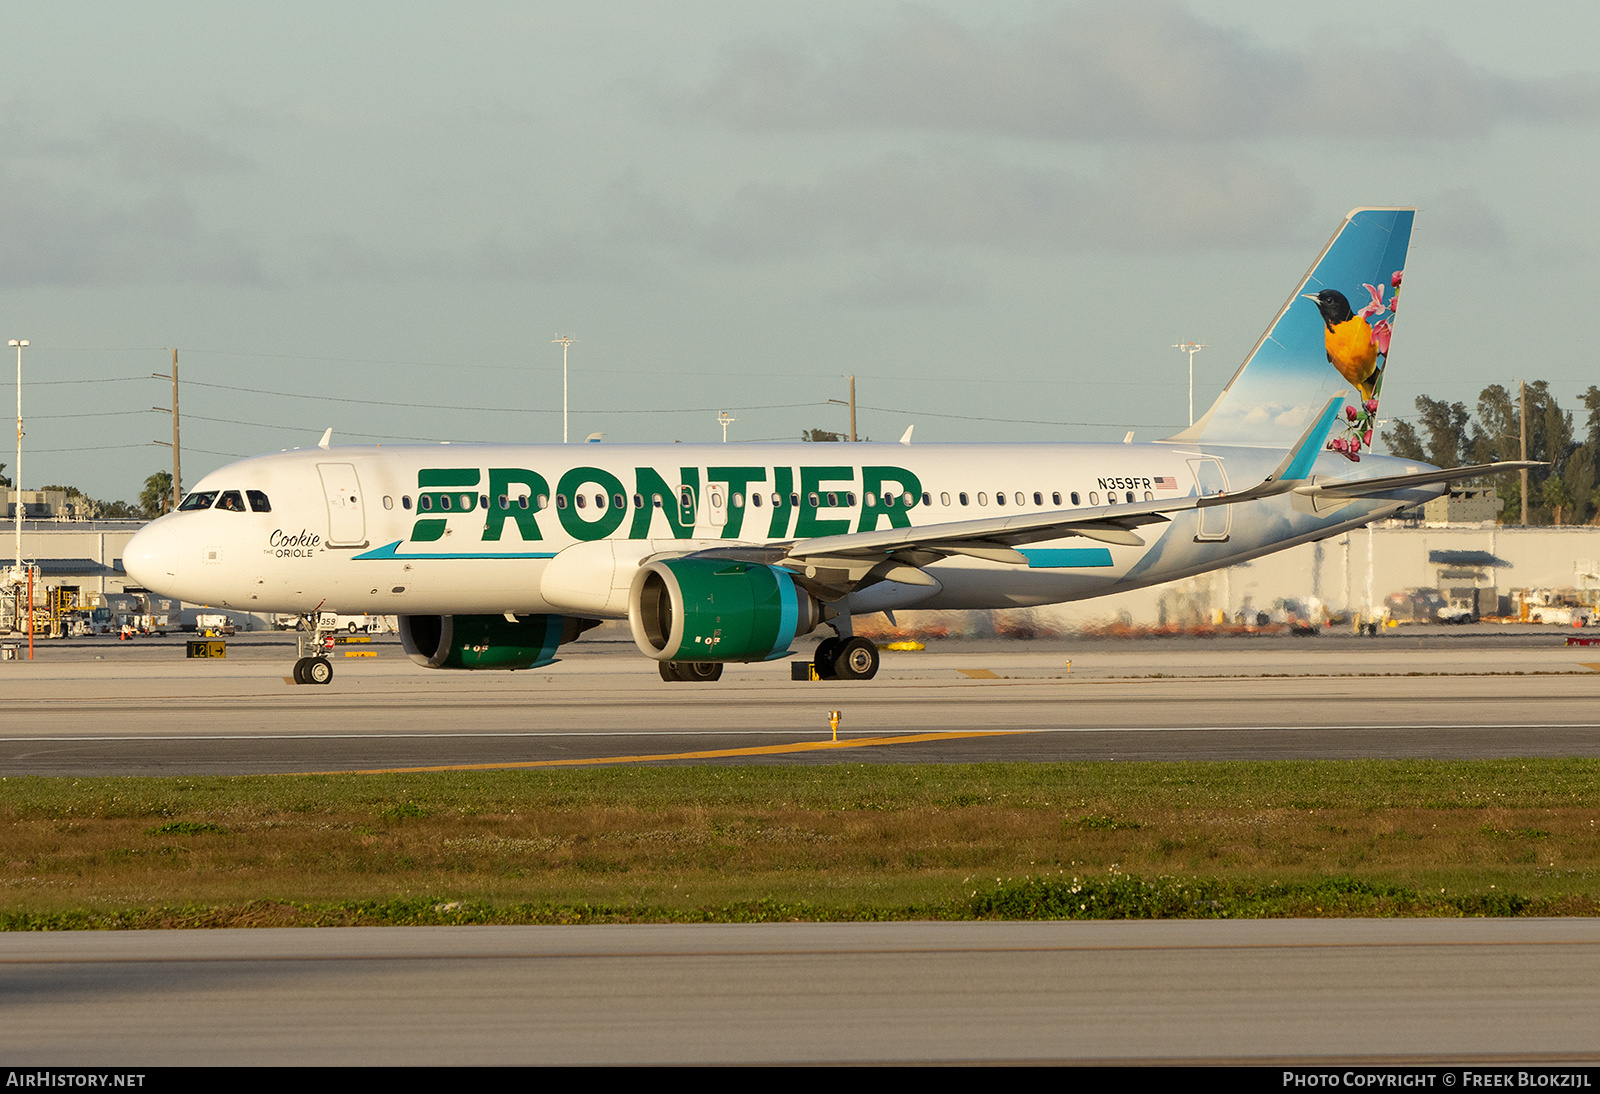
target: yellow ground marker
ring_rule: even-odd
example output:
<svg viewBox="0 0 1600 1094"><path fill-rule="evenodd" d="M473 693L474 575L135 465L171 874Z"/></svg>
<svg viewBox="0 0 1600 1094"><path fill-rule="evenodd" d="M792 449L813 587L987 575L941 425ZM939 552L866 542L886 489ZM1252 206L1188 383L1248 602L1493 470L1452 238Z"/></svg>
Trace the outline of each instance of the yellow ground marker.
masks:
<svg viewBox="0 0 1600 1094"><path fill-rule="evenodd" d="M999 675L989 669L958 669L957 671L973 679L999 679Z"/></svg>
<svg viewBox="0 0 1600 1094"><path fill-rule="evenodd" d="M1600 663L1579 663L1580 667L1587 668L1594 671L1600 672Z"/></svg>
<svg viewBox="0 0 1600 1094"><path fill-rule="evenodd" d="M661 761L786 754L833 749L870 747L1009 735L1025 731L965 731L917 734L836 741L797 742L789 744L678 753L533 761L295 773L301 775L386 774L515 769L637 763Z"/></svg>
<svg viewBox="0 0 1600 1094"><path fill-rule="evenodd" d="M344 658L375 658L377 655L376 651L366 650L348 650L343 652Z"/></svg>

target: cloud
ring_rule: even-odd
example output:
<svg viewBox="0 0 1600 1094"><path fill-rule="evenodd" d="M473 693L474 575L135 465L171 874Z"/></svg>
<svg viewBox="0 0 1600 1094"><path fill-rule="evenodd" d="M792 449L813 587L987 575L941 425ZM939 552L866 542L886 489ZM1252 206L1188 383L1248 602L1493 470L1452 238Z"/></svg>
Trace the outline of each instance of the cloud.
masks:
<svg viewBox="0 0 1600 1094"><path fill-rule="evenodd" d="M1291 172L1252 159L1222 155L1163 156L1142 152L1117 158L1100 178L974 159L946 162L899 152L803 187L745 185L699 229L699 246L716 257L739 259L803 252L822 245L867 248L912 245L961 246L1052 251L1163 251L1202 247L1255 247L1295 241L1312 202Z"/></svg>
<svg viewBox="0 0 1600 1094"><path fill-rule="evenodd" d="M881 268L830 294L833 302L851 306L878 307L902 307L957 306L971 303L983 296L982 278L974 275L958 275L925 266L917 266L907 263L896 263Z"/></svg>
<svg viewBox="0 0 1600 1094"><path fill-rule="evenodd" d="M1507 245L1508 236L1502 219L1485 204L1475 191L1467 189L1454 189L1419 205L1427 240L1440 246L1471 248L1498 248Z"/></svg>
<svg viewBox="0 0 1600 1094"><path fill-rule="evenodd" d="M0 269L0 287L165 281L252 282L264 280L257 256L233 238L208 232L199 225L188 201L178 191L164 188L141 199L120 200L52 182L36 176L11 173L0 177Z"/></svg>
<svg viewBox="0 0 1600 1094"><path fill-rule="evenodd" d="M185 176L245 170L255 167L253 160L232 150L212 137L158 119L130 116L102 121L94 130L98 144L115 158L124 171L135 176Z"/></svg>
<svg viewBox="0 0 1600 1094"><path fill-rule="evenodd" d="M833 58L813 57L794 45L755 43L730 49L715 76L677 99L681 107L750 130L874 128L915 128L1110 143L1162 140L1204 141L1293 137L1384 139L1473 137L1511 119L1592 124L1600 117L1600 80L1593 75L1519 80L1474 66L1435 41L1380 47L1371 27L1323 33L1297 51L1261 46L1244 31L1206 23L1170 0L1145 0L1124 4L1085 4L1050 13L1016 30L975 30L937 13L917 12Z"/></svg>

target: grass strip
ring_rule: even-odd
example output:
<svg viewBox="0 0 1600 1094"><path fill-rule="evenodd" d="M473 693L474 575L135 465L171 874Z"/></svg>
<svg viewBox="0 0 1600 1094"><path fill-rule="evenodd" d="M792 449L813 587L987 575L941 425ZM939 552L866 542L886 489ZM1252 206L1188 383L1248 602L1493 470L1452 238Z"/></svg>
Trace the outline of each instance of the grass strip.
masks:
<svg viewBox="0 0 1600 1094"><path fill-rule="evenodd" d="M0 778L0 930L406 923L717 922L893 919L1600 914L1600 760L1518 759L1481 761L1338 761L932 765L722 765L381 775L63 779Z"/></svg>

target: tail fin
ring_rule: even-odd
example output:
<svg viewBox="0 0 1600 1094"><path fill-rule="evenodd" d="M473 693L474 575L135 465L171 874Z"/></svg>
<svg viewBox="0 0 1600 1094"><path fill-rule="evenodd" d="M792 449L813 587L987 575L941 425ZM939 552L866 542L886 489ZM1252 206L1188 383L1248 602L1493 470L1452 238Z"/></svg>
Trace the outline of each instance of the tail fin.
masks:
<svg viewBox="0 0 1600 1094"><path fill-rule="evenodd" d="M1209 441L1278 447L1294 443L1332 395L1343 389L1353 391L1352 405L1346 407L1342 430L1326 446L1354 460L1371 442L1415 210L1407 208L1369 208L1351 212L1211 408L1191 427L1170 439L1181 442Z"/></svg>

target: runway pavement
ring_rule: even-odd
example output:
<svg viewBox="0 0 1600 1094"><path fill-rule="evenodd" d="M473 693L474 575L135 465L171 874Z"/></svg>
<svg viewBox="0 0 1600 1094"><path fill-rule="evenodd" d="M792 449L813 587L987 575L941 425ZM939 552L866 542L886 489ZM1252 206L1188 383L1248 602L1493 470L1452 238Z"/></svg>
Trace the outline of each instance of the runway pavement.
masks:
<svg viewBox="0 0 1600 1094"><path fill-rule="evenodd" d="M1600 922L1575 920L1224 921L499 927L0 934L0 1020L7 1057L30 1065L298 1064L303 1065L932 1062L1557 1064L1600 1061Z"/></svg>
<svg viewBox="0 0 1600 1094"><path fill-rule="evenodd" d="M718 684L666 684L628 642L580 642L563 649L561 664L521 673L427 671L408 662L392 639L338 649L375 656L337 659L335 680L325 688L284 682L295 652L284 635L232 639L226 660L188 660L178 639L40 644L38 660L0 663L0 775L220 774L611 762L726 763L965 762L1002 760L1566 756L1600 756L1600 646L1567 648L1559 630L1531 628L1517 633L1400 630L1371 640L1352 637L946 642L918 652L886 652L878 679L854 683L791 682L788 662L730 666ZM838 743L830 740L830 710L842 711Z"/></svg>

